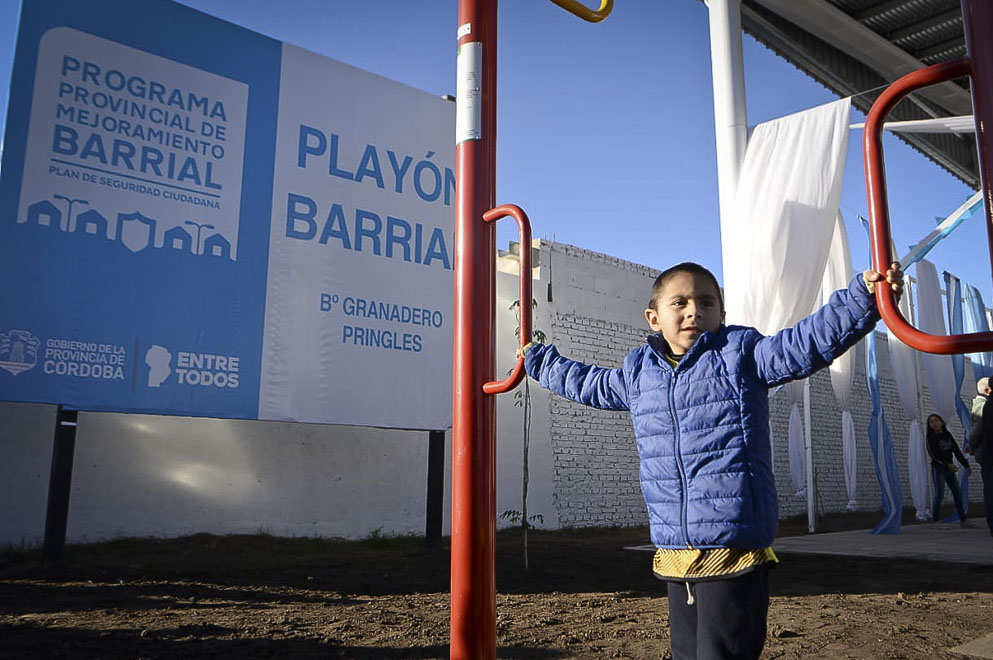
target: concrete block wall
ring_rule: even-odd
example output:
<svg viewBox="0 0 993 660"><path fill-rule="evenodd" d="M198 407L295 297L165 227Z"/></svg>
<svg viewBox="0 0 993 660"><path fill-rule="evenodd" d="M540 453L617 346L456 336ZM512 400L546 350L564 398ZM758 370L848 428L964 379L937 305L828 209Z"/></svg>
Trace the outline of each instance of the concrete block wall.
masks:
<svg viewBox="0 0 993 660"><path fill-rule="evenodd" d="M173 537L202 532L229 534L265 532L281 536L364 538L374 532L386 534L423 534L425 529L428 433L355 427L110 413L80 412L76 440L66 540L73 543L142 536ZM54 405L0 403L0 546L29 547L42 545L54 426ZM446 438L446 474L450 463L450 438ZM447 507L443 524L447 530L450 521Z"/></svg>

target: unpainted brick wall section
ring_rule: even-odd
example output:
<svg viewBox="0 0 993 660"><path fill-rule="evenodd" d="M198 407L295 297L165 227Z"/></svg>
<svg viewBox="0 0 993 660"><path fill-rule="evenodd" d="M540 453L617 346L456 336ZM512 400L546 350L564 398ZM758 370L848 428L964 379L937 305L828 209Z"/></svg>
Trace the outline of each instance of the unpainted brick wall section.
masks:
<svg viewBox="0 0 993 660"><path fill-rule="evenodd" d="M629 412L599 411L559 397L551 397L550 433L554 457L554 477L556 484L553 497L562 527L611 525L634 526L648 524L638 477L639 463ZM644 340L646 333L639 328L568 314L554 319L553 336L563 338L561 345L568 344L567 355L576 360L608 366L619 366L629 348Z"/></svg>

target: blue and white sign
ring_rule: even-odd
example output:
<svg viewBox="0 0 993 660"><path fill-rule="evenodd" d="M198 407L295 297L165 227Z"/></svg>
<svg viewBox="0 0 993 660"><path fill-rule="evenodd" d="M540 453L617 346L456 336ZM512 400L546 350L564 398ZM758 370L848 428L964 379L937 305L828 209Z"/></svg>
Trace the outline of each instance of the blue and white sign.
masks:
<svg viewBox="0 0 993 660"><path fill-rule="evenodd" d="M0 274L0 400L58 403L81 409L435 429L450 427L454 109L448 101L242 29L172 2L35 0L22 7L0 180Z"/></svg>

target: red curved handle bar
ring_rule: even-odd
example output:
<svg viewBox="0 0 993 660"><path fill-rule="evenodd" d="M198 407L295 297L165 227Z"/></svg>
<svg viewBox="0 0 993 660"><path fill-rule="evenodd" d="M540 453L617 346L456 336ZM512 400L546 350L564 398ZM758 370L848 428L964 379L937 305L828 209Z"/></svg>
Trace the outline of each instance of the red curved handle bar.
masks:
<svg viewBox="0 0 993 660"><path fill-rule="evenodd" d="M867 196L870 218L870 238L873 269L884 274L892 261L890 249L891 236L883 161L881 133L884 119L898 102L909 93L920 88L972 74L971 62L966 58L938 64L904 75L889 86L874 103L867 116L864 129L863 142ZM984 352L993 349L993 332L987 332L942 336L928 334L915 328L906 321L900 312L892 291L888 286L877 286L875 295L882 318L890 330L908 346L928 353L953 354Z"/></svg>
<svg viewBox="0 0 993 660"><path fill-rule="evenodd" d="M484 222L493 222L508 215L514 218L518 226L520 250L519 296L519 345L521 349L531 341L532 331L532 292L531 227L528 217L520 207L510 204L506 204L494 208L483 214ZM482 387L485 394L499 394L507 392L518 386L525 376L523 357L519 357L511 374L503 380L486 382Z"/></svg>

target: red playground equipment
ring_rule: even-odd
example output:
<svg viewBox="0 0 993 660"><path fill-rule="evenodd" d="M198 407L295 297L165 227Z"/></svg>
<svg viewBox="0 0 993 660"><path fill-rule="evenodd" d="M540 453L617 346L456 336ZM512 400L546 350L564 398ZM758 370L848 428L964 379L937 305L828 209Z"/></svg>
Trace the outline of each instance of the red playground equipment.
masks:
<svg viewBox="0 0 993 660"><path fill-rule="evenodd" d="M495 395L515 388L524 377L523 360L519 359L513 373L503 381L491 382L495 366L495 220L512 215L519 227L521 249L520 272L520 345L528 343L531 333L531 298L530 227L526 214L514 205L495 207L497 0L458 0L458 83L456 129L456 175L458 180L456 210L455 285L452 458L451 611L451 658L462 660L491 660L496 658L495 565L496 502L495 483ZM601 0L601 9L594 11L571 0L551 0L588 21L601 21L610 11L613 0Z"/></svg>
<svg viewBox="0 0 993 660"><path fill-rule="evenodd" d="M916 89L966 76L971 76L971 90L979 155L979 167L991 260L993 268L993 194L991 190L990 166L993 161L993 129L993 112L993 49L986 46L984 40L993 24L993 4L987 0L962 0L962 15L967 53L966 57L914 71L898 79L886 89L874 103L866 119L863 138L863 148L868 206L870 218L872 262L874 270L885 272L893 259L890 252L891 236L883 161L881 133L886 116L902 98ZM883 321L901 341L914 348L928 353L953 354L984 352L993 349L993 332L983 332L960 335L937 336L919 331L904 319L889 288L877 287L876 296Z"/></svg>
<svg viewBox="0 0 993 660"><path fill-rule="evenodd" d="M458 85L456 120L456 218L452 462L451 598L451 660L496 660L495 536L496 532L495 395L515 388L525 376L521 358L510 376L502 381L492 381L495 366L495 221L508 215L517 221L520 239L520 346L527 344L531 335L531 229L526 214L516 205L495 206L497 49L497 0L458 0ZM864 153L874 270L885 272L891 260L889 224L882 157L881 134L884 118L904 96L921 87L968 75L971 79L991 260L993 265L993 198L990 175L993 138L985 128L993 126L993 49L981 47L985 30L993 26L993 3L989 0L961 0L968 56L962 59L925 68L902 77L881 94L868 115L864 133ZM889 287L877 287L876 295L884 322L909 346L931 353L968 353L993 350L993 332L941 337L921 333L902 318ZM550 0L587 21L600 22L611 12L613 0L603 0L597 11L571 0Z"/></svg>

